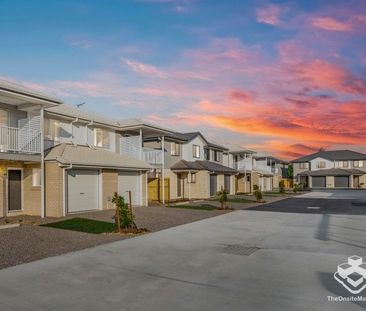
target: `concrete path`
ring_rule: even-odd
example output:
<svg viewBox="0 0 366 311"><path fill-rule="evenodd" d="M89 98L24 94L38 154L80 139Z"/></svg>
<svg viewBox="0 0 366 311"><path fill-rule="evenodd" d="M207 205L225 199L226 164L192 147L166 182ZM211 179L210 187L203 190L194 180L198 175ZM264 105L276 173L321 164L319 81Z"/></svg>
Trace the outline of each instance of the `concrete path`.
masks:
<svg viewBox="0 0 366 311"><path fill-rule="evenodd" d="M0 292L1 310L182 310L297 310L362 310L366 303L354 302L328 302L327 296L350 296L348 292L332 278L337 266L353 254L366 255L366 216L281 213L254 211L237 211L224 215L134 238L6 269L0 271Z"/></svg>
<svg viewBox="0 0 366 311"><path fill-rule="evenodd" d="M359 190L356 189L352 190L314 190L312 191L296 197L297 198L317 198L336 199L343 199L366 200L366 189L362 190Z"/></svg>

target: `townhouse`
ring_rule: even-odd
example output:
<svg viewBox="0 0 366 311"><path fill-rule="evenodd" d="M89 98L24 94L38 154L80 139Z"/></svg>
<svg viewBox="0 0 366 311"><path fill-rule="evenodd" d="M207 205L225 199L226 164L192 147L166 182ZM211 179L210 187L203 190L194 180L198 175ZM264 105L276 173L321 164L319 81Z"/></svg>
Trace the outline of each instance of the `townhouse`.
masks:
<svg viewBox="0 0 366 311"><path fill-rule="evenodd" d="M348 150L335 150L327 151L321 150L321 151L293 160L294 176L297 182L302 184L306 188L366 188L366 154Z"/></svg>
<svg viewBox="0 0 366 311"><path fill-rule="evenodd" d="M22 214L57 217L76 212L113 208L111 201L115 191L130 201L127 191L131 191L131 200L133 205L147 205L147 183L148 173L152 168L143 158L142 148L134 150L134 157L124 154L122 148L125 136L136 135L142 144L142 136L171 133L165 129L141 123L137 120L118 121L100 116L65 104L61 101L6 81L0 81L0 184L0 217L20 215Z"/></svg>
<svg viewBox="0 0 366 311"><path fill-rule="evenodd" d="M263 191L271 191L278 188L281 180L288 181L288 176L287 172L288 168L288 162L276 158L268 155L264 155L251 150L242 149L244 150L232 151L231 153L233 156L233 166L238 172L235 182L235 193L246 193L253 192L254 185L256 185Z"/></svg>
<svg viewBox="0 0 366 311"><path fill-rule="evenodd" d="M222 188L226 189L230 194L235 194L235 174L238 172L230 166L230 154L227 148L209 142L200 132L182 133L175 132L164 136L158 136L154 135L144 137L144 147L152 152L159 150L160 154L158 158L160 163L149 163L155 165L154 171L150 173L148 183L149 199L152 201L159 201L163 202L190 199L204 199L214 195Z"/></svg>

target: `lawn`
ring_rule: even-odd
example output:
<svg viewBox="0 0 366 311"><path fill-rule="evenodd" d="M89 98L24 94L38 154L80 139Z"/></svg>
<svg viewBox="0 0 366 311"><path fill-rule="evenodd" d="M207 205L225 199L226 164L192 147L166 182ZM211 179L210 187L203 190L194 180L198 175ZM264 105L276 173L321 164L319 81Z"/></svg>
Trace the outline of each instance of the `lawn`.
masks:
<svg viewBox="0 0 366 311"><path fill-rule="evenodd" d="M243 198L241 197L228 197L227 202L238 203L251 203L255 202L255 200ZM219 201L219 198L213 198L210 200L215 201Z"/></svg>
<svg viewBox="0 0 366 311"><path fill-rule="evenodd" d="M60 229L76 231L97 234L114 232L116 229L116 225L113 223L89 219L81 218L72 218L57 222L40 225L43 226L50 227Z"/></svg>
<svg viewBox="0 0 366 311"><path fill-rule="evenodd" d="M212 205L206 204L201 204L199 205L179 205L169 206L169 208L182 208L186 209L203 210L217 210L217 207Z"/></svg>

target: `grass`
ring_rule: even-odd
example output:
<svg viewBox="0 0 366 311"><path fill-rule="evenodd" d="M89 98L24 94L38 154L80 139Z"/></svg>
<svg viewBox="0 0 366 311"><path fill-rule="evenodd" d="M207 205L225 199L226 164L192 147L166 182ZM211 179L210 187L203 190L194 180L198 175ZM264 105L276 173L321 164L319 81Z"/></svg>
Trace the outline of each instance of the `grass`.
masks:
<svg viewBox="0 0 366 311"><path fill-rule="evenodd" d="M51 223L40 225L43 226L50 227L60 229L76 231L97 234L113 232L117 229L114 223L82 218L72 218L68 219L62 221Z"/></svg>
<svg viewBox="0 0 366 311"><path fill-rule="evenodd" d="M238 203L252 203L256 201L254 200L244 198L236 197L228 197L227 202ZM219 198L213 198L210 200L215 201L219 201Z"/></svg>
<svg viewBox="0 0 366 311"><path fill-rule="evenodd" d="M206 204L201 204L199 205L180 205L168 206L171 208L182 208L186 209L201 210L217 210L217 207L212 205Z"/></svg>

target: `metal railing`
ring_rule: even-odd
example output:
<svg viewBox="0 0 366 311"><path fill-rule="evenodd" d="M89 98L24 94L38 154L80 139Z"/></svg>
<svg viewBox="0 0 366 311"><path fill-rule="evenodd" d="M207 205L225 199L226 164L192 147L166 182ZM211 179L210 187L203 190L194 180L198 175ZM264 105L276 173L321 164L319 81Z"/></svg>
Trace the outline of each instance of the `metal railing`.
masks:
<svg viewBox="0 0 366 311"><path fill-rule="evenodd" d="M13 152L36 153L41 153L41 131L32 130L21 128L22 129L0 125L0 152L6 152L10 151Z"/></svg>

